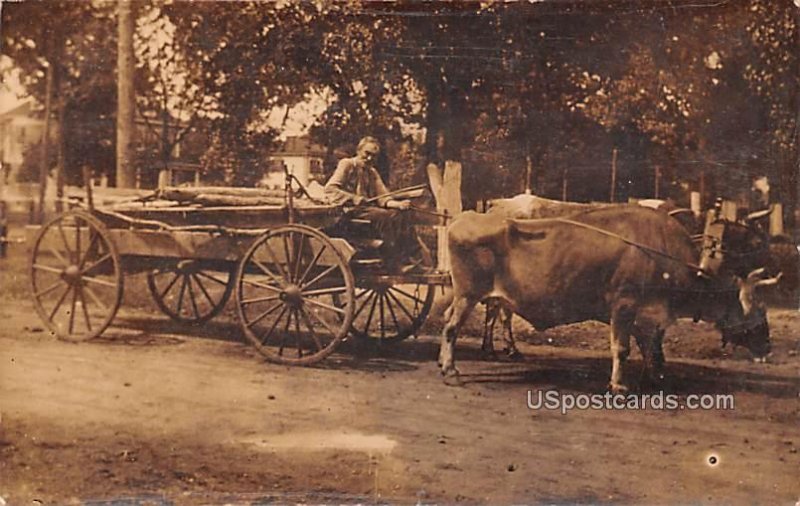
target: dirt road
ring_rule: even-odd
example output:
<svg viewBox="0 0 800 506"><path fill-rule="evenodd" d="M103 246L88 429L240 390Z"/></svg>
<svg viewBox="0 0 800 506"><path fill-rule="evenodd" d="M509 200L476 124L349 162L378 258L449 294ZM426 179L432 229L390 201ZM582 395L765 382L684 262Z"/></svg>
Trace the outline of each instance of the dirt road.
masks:
<svg viewBox="0 0 800 506"><path fill-rule="evenodd" d="M708 328L683 322L667 336L668 390L685 398L690 393L733 393L734 411L570 411L529 410L526 392L557 388L562 393L603 393L609 366L603 325L568 326L556 333L536 334L532 344L521 344L525 362L481 361L476 340L467 338L460 350L464 387L444 386L435 369L436 342L430 337L404 343L380 357L338 354L317 368L289 368L266 364L247 347L235 341L236 327L209 325L202 331L178 328L156 314L126 312L101 340L74 345L55 340L43 331L27 302L5 300L0 313L4 325L0 333L0 494L8 504L59 503L127 497L178 503L245 503L274 498L291 501L512 502L714 502L794 504L800 497L800 360L797 355L800 316L792 310L772 311L775 354L772 364L751 364L744 352L721 353L717 338Z"/></svg>

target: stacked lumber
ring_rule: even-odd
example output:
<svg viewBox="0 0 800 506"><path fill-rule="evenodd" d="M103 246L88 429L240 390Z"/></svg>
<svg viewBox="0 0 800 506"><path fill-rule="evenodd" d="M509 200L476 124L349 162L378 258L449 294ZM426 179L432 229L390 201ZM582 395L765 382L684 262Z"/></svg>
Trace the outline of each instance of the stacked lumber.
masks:
<svg viewBox="0 0 800 506"><path fill-rule="evenodd" d="M181 187L179 188L166 188L158 191L157 197L163 200L176 201L184 205L198 205L206 207L235 206L260 206L264 205L275 206L282 206L286 204L285 192L281 190L250 188L218 187Z"/></svg>

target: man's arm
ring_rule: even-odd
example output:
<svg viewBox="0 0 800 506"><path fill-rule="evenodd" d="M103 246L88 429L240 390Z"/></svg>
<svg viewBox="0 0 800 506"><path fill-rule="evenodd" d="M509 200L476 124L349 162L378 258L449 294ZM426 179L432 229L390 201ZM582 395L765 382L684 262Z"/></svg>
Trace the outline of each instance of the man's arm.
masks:
<svg viewBox="0 0 800 506"><path fill-rule="evenodd" d="M340 160L335 171L326 184L324 190L324 194L328 202L333 204L340 205L350 201L357 203L358 197L353 193L346 189L346 183L349 177L349 173L353 168L352 161L347 158Z"/></svg>
<svg viewBox="0 0 800 506"><path fill-rule="evenodd" d="M382 207L386 208L403 209L408 209L410 206L410 202L406 200L396 200L388 196L377 199L377 204ZM390 191L383 181L380 175L376 169L372 168L371 173L372 183L375 196L388 194Z"/></svg>

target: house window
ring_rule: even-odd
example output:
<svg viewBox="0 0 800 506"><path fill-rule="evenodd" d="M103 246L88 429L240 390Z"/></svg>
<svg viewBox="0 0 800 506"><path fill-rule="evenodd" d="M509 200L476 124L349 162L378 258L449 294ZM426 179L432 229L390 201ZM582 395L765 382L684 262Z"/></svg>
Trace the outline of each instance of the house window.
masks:
<svg viewBox="0 0 800 506"><path fill-rule="evenodd" d="M310 161L310 174L315 176L319 176L323 175L322 160L318 158L312 158Z"/></svg>

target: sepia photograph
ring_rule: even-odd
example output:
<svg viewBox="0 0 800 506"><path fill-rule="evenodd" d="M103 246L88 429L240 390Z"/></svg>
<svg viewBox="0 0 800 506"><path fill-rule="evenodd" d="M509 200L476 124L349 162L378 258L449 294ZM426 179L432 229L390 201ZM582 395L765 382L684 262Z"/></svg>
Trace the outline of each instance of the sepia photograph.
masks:
<svg viewBox="0 0 800 506"><path fill-rule="evenodd" d="M0 0L0 475L0 505L513 504L800 504L800 0Z"/></svg>

